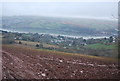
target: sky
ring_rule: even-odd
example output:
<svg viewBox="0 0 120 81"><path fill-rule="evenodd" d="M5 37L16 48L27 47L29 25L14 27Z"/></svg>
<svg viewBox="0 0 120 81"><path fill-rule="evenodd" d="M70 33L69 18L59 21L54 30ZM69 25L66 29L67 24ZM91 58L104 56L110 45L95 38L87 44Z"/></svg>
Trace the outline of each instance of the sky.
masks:
<svg viewBox="0 0 120 81"><path fill-rule="evenodd" d="M0 2L119 2L119 0L0 0Z"/></svg>
<svg viewBox="0 0 120 81"><path fill-rule="evenodd" d="M116 0L112 1L114 0L109 0L109 3L108 0L105 1L107 2L99 2L99 0L96 0L96 2L93 0L89 0L91 1L81 2L83 1L79 2L67 2L69 1L59 2L54 1L48 2L31 2L33 1L29 2L9 2L5 1L1 3L0 2L0 6L2 3L2 8L1 6L0 10L2 10L2 14L1 12L0 15L7 16L15 16L26 15L43 16L50 16L67 17L84 17L89 18L87 17L96 18L117 18L118 12L118 4L117 0L115 1ZM69 0L72 1L74 0Z"/></svg>

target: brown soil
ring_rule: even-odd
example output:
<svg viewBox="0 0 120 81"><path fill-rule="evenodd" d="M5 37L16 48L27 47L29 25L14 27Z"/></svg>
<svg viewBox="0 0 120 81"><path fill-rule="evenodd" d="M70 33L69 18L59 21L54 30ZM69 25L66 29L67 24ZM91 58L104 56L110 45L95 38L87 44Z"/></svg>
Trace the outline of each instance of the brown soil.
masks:
<svg viewBox="0 0 120 81"><path fill-rule="evenodd" d="M97 58L93 58L81 56L75 55L69 55L65 53L59 52L41 50L37 50L23 47L13 46L3 46L2 55L2 60L3 68L2 66L3 73L2 71L3 79L113 79L118 78L118 68L117 70L118 65L117 62L113 61L104 60Z"/></svg>

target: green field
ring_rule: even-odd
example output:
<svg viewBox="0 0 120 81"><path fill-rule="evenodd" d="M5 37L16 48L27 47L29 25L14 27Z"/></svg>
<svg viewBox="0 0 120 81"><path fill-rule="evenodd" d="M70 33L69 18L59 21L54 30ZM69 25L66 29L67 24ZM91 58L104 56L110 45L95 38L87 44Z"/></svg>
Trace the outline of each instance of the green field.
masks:
<svg viewBox="0 0 120 81"><path fill-rule="evenodd" d="M92 44L84 46L92 49L117 49L117 46L115 44L109 45L108 45L98 43L96 44Z"/></svg>

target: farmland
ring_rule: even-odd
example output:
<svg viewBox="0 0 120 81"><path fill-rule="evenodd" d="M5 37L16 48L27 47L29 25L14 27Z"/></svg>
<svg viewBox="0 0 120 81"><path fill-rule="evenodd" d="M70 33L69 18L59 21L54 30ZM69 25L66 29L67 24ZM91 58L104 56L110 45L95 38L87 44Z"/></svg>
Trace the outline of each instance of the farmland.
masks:
<svg viewBox="0 0 120 81"><path fill-rule="evenodd" d="M2 21L2 28L5 29L14 31L25 32L39 33L56 34L63 35L67 35L72 36L70 35L77 36L108 36L112 35L117 34L117 21L101 20L97 19L93 19L77 18L67 18L51 17L34 16L3 16Z"/></svg>
<svg viewBox="0 0 120 81"><path fill-rule="evenodd" d="M86 2L72 1L68 2L68 1L63 2L59 1L31 2L19 2L4 2L0 3L2 11L2 15L0 17L0 45L3 49L0 49L0 65L2 66L0 76L2 75L3 81L10 81L12 80L19 81L19 79L24 81L28 80L47 81L47 80L58 81L65 80L63 81L76 80L87 79L87 81L96 79L101 80L106 80L110 79L110 81L117 80L119 79L119 64L118 62L120 58L118 54L119 46L119 38L118 34L120 30L118 28L118 21L119 17L118 12L118 2Z"/></svg>
<svg viewBox="0 0 120 81"><path fill-rule="evenodd" d="M38 42L25 41L21 41L22 43L22 45L35 48L35 45L38 44ZM49 47L58 48L58 46L56 45L52 45L44 43L42 43L44 48L45 46L46 48ZM15 40L16 44L20 43L19 42L19 40ZM41 43L39 43L39 44L40 44Z"/></svg>
<svg viewBox="0 0 120 81"><path fill-rule="evenodd" d="M98 43L97 44L87 45L86 47L94 49L116 49L118 47L115 45L106 45Z"/></svg>
<svg viewBox="0 0 120 81"><path fill-rule="evenodd" d="M113 21L105 21L106 23L102 21L98 20L73 19L44 17L21 17L15 16L17 17L3 17L3 28L10 30L15 29L16 32L12 32L1 30L2 34L0 37L2 38L2 47L3 49L1 50L2 54L2 71L3 79L117 79L118 77L118 52L117 47L118 39L117 37L115 27L118 25ZM85 36L95 36L93 35L100 36L104 36L105 34L105 38L101 38L93 39L95 38L86 39L82 38ZM68 37L74 35L75 36L79 36L81 35L82 37ZM98 25L98 28L95 26ZM70 36L65 36L65 35L69 35ZM18 32L16 31L19 30Z"/></svg>
<svg viewBox="0 0 120 81"><path fill-rule="evenodd" d="M92 79L113 79L118 78L118 71L117 66L118 68L117 60L108 58L98 57L86 55L76 54L60 52L46 50L29 48L24 46L18 45L20 46L10 45L3 45L2 48L3 48L2 52L3 64L3 79L89 79L87 78Z"/></svg>
<svg viewBox="0 0 120 81"><path fill-rule="evenodd" d="M5 79L118 79L118 55L117 46L118 40L117 36L111 36L107 38L101 38L95 39L93 38L89 39L85 39L82 37L78 38L70 37L59 35L42 34L38 33L30 33L32 32L26 33L15 32L3 31L1 29L2 35L0 36L2 39L2 48L1 53L2 51L2 78ZM33 23L32 26L36 25L41 23Z"/></svg>

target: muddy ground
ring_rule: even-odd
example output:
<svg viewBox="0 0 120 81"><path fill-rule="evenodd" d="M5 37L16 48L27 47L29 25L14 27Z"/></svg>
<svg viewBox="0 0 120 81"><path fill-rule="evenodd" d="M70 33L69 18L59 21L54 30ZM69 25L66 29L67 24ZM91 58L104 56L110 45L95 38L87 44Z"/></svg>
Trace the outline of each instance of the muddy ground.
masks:
<svg viewBox="0 0 120 81"><path fill-rule="evenodd" d="M17 47L11 46L3 46L2 55L2 76L3 79L118 79L118 66L117 62L109 60L105 60L96 58L93 58L75 55L64 54L61 52L53 52L42 50L36 50L28 48Z"/></svg>

